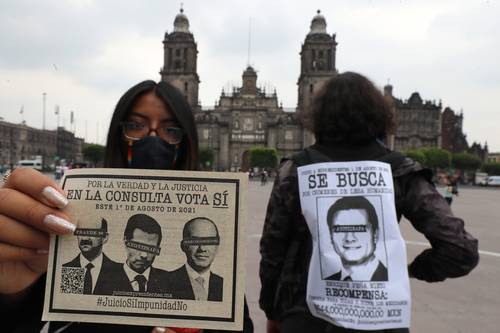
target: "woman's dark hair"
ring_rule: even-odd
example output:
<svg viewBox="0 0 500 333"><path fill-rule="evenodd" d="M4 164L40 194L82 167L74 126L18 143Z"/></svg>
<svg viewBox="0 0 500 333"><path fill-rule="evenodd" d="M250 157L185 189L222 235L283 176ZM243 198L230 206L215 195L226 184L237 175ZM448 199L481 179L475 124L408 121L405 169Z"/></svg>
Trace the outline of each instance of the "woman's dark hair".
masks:
<svg viewBox="0 0 500 333"><path fill-rule="evenodd" d="M394 129L394 117L389 103L369 79L359 74L352 72L347 72L337 75L325 83L313 100L312 107L303 114L303 125L314 133L319 143L326 142L355 144L363 144L376 139L383 139Z"/></svg>
<svg viewBox="0 0 500 333"><path fill-rule="evenodd" d="M179 124L185 133L179 148L179 157L177 161L176 169L183 170L194 170L198 169L198 139L192 110L185 98L175 87L168 83L162 81L158 83L151 80L146 80L132 87L121 97L116 106L110 125L108 133L105 155L105 167L123 168L127 168L127 142L123 138L121 126L121 122L126 120L131 112L138 98L143 95L152 91L164 102L169 111L174 114Z"/></svg>

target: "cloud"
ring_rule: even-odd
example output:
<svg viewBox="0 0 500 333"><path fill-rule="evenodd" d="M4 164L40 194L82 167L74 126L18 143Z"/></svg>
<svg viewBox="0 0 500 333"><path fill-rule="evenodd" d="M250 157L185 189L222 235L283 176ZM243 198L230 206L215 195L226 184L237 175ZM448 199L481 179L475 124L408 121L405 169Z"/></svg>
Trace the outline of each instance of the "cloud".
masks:
<svg viewBox="0 0 500 333"><path fill-rule="evenodd" d="M208 2L190 0L183 5L198 47L198 71L201 80L200 97L203 104L211 106L227 83L241 84L241 75L247 64L248 22L251 17L252 29L250 64L258 70L259 84L274 86L285 107L295 107L297 100L297 80L300 73L300 50L317 9L321 10L327 21L329 34L337 33L337 66L340 71L353 70L370 76L380 88L390 79L396 96L405 99L418 90L424 99L439 100L457 110L464 108L464 127L470 140L488 141L492 150L500 150L500 139L493 128L481 125L481 119L489 119L488 124L496 124L500 119L493 102L500 93L500 71L496 61L500 56L500 46L497 40L500 32L499 5L492 1L473 2L448 0L436 1L350 0L293 2L287 1L239 1L215 0ZM2 50L0 54L0 115L11 121L19 121L19 106L25 104L25 115L29 124L40 126L41 93L47 90L49 105L60 104L63 110L74 109L79 119L106 124L117 100L124 91L135 83L148 78L158 80L163 57L162 39L166 30L172 31L174 18L179 10L179 4L165 1L99 0L37 1L20 0L2 2L0 13L0 36Z"/></svg>

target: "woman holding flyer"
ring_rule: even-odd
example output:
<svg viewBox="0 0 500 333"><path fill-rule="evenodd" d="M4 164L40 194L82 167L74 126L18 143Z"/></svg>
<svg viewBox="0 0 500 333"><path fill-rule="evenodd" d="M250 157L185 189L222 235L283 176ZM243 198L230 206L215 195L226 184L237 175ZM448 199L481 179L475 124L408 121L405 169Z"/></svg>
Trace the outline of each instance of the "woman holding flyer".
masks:
<svg viewBox="0 0 500 333"><path fill-rule="evenodd" d="M431 282L467 275L479 263L477 240L465 231L463 221L451 212L449 206L432 184L430 171L421 167L418 163L398 153L390 151L382 142L393 129L393 113L379 90L365 77L356 73L347 72L338 75L326 82L304 119L305 126L315 134L316 144L282 161L271 194L260 245L261 252L260 275L262 285L259 303L268 318L267 332L359 332L363 331L386 332L409 332L409 319L399 326L394 324L401 312L397 310L390 312L393 318L384 318L387 314L386 307L396 303L379 301L391 296L391 286L411 277ZM398 222L403 215L430 241L432 247L424 251L406 267L403 241L399 233ZM401 245L402 252L390 251L390 246L381 246L387 234L387 216L394 217L392 223L399 239L389 239ZM382 200L376 201L385 194L386 204L391 198L393 216L380 208ZM314 201L316 210L308 210L302 202L315 195L319 195ZM410 309L409 289L407 281L403 289L408 292L408 300L399 303Z"/></svg>
<svg viewBox="0 0 500 333"><path fill-rule="evenodd" d="M64 209L68 202L61 187L53 180L32 169L19 169L4 177L4 184L0 191L0 313L5 320L2 324L2 328L10 332L105 332L113 331L126 332L165 332L171 329L132 326L79 323L64 323L60 322L46 323L40 321L43 304L48 251L50 234L64 235L74 233L76 226L65 213ZM108 133L105 157L105 167L174 170L196 170L198 166L198 139L192 111L184 97L176 88L165 82L144 81L132 87L121 97L116 106ZM245 332L252 332L252 325L245 305ZM199 330L173 329L179 332L195 332Z"/></svg>

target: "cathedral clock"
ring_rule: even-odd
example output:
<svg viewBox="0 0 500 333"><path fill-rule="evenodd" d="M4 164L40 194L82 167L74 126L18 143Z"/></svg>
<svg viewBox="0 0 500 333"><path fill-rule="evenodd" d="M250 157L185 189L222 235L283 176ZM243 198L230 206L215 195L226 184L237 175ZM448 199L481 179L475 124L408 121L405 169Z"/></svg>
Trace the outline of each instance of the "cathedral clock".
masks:
<svg viewBox="0 0 500 333"><path fill-rule="evenodd" d="M243 121L243 130L246 131L253 131L254 127L254 124L253 119L249 118L244 118Z"/></svg>
<svg viewBox="0 0 500 333"><path fill-rule="evenodd" d="M251 80L245 80L244 84L244 88L247 90L251 90L253 86L253 84Z"/></svg>

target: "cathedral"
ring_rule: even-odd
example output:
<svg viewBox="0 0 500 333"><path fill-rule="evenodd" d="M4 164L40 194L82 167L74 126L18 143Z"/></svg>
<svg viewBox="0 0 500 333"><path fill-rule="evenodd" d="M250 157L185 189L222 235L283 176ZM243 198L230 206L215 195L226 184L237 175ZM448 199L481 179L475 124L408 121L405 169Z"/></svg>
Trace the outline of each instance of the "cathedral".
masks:
<svg viewBox="0 0 500 333"><path fill-rule="evenodd" d="M319 11L313 19L301 51L301 68L298 83L298 102L295 112L287 112L279 103L276 91L269 92L259 87L257 72L249 65L242 73L240 86L228 91L222 90L214 109L202 110L198 100L199 77L197 73L197 45L193 35L189 29L189 21L182 9L174 21L174 31L165 34L164 42L164 65L160 71L161 79L169 82L183 92L194 111L194 115L198 130L200 149L210 149L213 153L213 164L211 168L215 170L229 170L234 171L248 168L248 150L256 146L275 148L281 157L291 154L314 142L312 135L303 129L298 118L299 111L309 107L314 93L322 83L336 74L335 59L336 46L335 35L328 35L326 28L326 21Z"/></svg>
<svg viewBox="0 0 500 333"><path fill-rule="evenodd" d="M319 10L312 20L300 52L301 61L300 72L298 79L298 102L293 111L286 110L279 104L276 89L272 93L258 86L258 76L254 68L248 65L241 75L241 85L229 91L222 90L215 107L202 110L198 97L200 79L197 72L197 44L191 31L188 18L181 9L174 21L174 30L170 33L166 33L163 41L164 49L164 64L160 71L161 79L174 85L182 92L193 109L198 131L200 149L210 150L213 155L213 163L202 167L220 171L228 170L232 171L247 170L249 166L248 150L255 146L275 148L280 156L286 156L299 151L314 142L314 135L302 128L298 115L311 106L313 96L324 82L336 74L336 34L328 34L326 20ZM388 139L391 148L402 151L423 147L441 147L441 104L423 100L418 93L413 93L408 100L403 101L392 96L392 86L388 85L384 88L384 93L391 102L399 124L396 134Z"/></svg>

